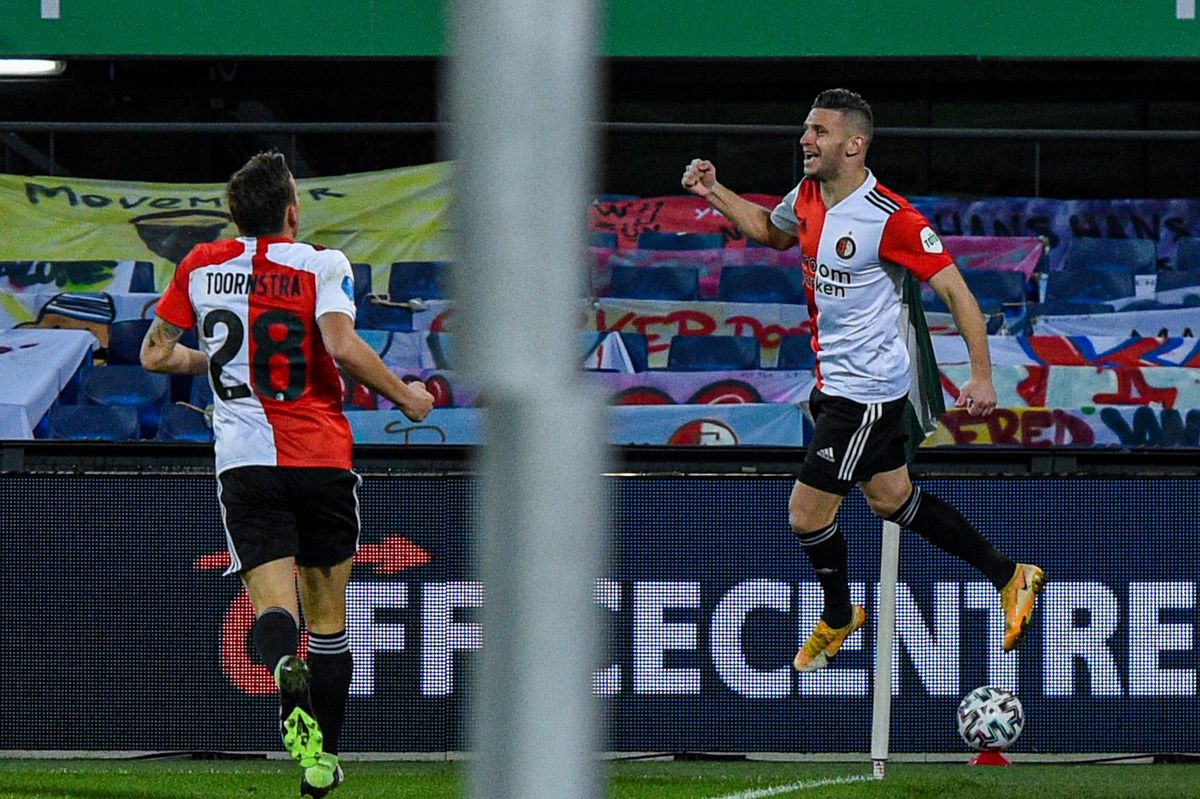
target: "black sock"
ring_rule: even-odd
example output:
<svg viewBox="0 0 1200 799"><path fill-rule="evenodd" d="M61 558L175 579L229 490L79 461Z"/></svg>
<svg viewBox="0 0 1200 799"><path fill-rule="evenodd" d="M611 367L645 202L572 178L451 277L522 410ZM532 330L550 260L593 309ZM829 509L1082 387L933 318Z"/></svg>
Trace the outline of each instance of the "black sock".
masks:
<svg viewBox="0 0 1200 799"><path fill-rule="evenodd" d="M338 754L338 741L344 722L346 708L353 671L353 661L346 633L342 632L325 635L310 632L308 662L312 678L310 690L314 710L324 737L324 751L331 754Z"/></svg>
<svg viewBox="0 0 1200 799"><path fill-rule="evenodd" d="M839 628L848 625L852 618L847 566L847 545L836 520L826 527L810 532L796 533L806 552L823 591L824 605L821 617L830 627Z"/></svg>
<svg viewBox="0 0 1200 799"><path fill-rule="evenodd" d="M1017 565L997 550L955 508L914 486L913 492L901 508L887 519L915 532L939 548L960 558L976 568L998 589L1003 587L1013 575Z"/></svg>
<svg viewBox="0 0 1200 799"><path fill-rule="evenodd" d="M270 607L257 617L252 629L252 636L256 649L273 676L278 662L285 656L296 654L298 645L298 623L289 611L280 607Z"/></svg>

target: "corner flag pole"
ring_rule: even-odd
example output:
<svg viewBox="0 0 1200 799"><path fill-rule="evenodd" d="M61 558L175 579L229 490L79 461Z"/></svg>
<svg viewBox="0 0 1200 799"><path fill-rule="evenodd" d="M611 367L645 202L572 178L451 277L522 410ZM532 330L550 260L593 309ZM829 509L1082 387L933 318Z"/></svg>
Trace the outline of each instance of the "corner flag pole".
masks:
<svg viewBox="0 0 1200 799"><path fill-rule="evenodd" d="M896 590L898 575L900 528L895 522L884 521L881 544L880 573L877 602L875 679L873 699L871 750L874 777L879 780L884 777L889 745L892 669L892 661L896 616Z"/></svg>

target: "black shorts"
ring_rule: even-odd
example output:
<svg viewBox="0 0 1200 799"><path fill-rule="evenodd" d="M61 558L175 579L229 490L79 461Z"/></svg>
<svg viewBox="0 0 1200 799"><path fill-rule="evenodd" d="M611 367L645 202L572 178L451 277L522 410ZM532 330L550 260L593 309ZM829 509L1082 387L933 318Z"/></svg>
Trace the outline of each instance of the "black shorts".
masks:
<svg viewBox="0 0 1200 799"><path fill-rule="evenodd" d="M294 556L298 565L308 567L331 567L351 557L357 550L360 528L357 491L362 479L353 471L333 468L302 468L259 466L229 468L218 476L218 494L231 562L226 574L239 574L271 561Z"/></svg>
<svg viewBox="0 0 1200 799"><path fill-rule="evenodd" d="M814 433L798 475L799 481L820 490L845 496L855 483L868 480L875 475L901 467L907 463L905 448L908 435L903 419L908 397L887 402L866 404L826 394L814 389L810 397L810 410L814 423Z"/></svg>

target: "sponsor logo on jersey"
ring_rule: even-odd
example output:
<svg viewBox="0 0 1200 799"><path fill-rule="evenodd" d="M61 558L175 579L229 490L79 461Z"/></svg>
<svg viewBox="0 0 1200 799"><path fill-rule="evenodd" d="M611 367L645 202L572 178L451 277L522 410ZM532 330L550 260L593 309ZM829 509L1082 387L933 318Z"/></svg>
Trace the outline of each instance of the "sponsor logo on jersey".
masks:
<svg viewBox="0 0 1200 799"><path fill-rule="evenodd" d="M348 299L353 303L355 300L353 279L348 275L343 278L341 285L341 289Z"/></svg>
<svg viewBox="0 0 1200 799"><path fill-rule="evenodd" d="M845 260L852 258L856 251L856 245L853 239L848 236L844 236L837 241L835 247L836 252L839 258Z"/></svg>
<svg viewBox="0 0 1200 799"><path fill-rule="evenodd" d="M253 274L242 272L209 271L205 274L206 280L206 291L210 294L239 294L265 296L298 296L302 294L300 278L298 274L277 273L261 274Z"/></svg>
<svg viewBox="0 0 1200 799"><path fill-rule="evenodd" d="M944 247L937 233L930 226L925 226L920 232L920 236L922 247L927 253L938 254L944 252Z"/></svg>

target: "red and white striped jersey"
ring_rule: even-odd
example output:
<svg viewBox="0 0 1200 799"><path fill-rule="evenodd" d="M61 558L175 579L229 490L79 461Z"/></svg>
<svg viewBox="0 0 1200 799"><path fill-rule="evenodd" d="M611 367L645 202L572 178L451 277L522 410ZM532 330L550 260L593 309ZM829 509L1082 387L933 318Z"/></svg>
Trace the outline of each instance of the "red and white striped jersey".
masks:
<svg viewBox="0 0 1200 799"><path fill-rule="evenodd" d="M197 325L202 350L209 359L209 380L213 389L216 471L251 465L351 468L351 431L342 410L342 389L336 365L326 350L316 320L325 313L338 312L355 318L353 273L343 253L276 237L225 240L196 246L179 265L155 312L162 320L187 330Z"/></svg>
<svg viewBox="0 0 1200 799"><path fill-rule="evenodd" d="M879 184L868 169L865 183L830 209L825 208L817 181L803 179L772 212L771 223L797 238L802 252L805 286L813 329L812 345L817 357L816 386L825 393L867 404L889 401L907 396L910 384L910 360L898 327L904 269L925 281L953 262L930 223L902 197Z"/></svg>

